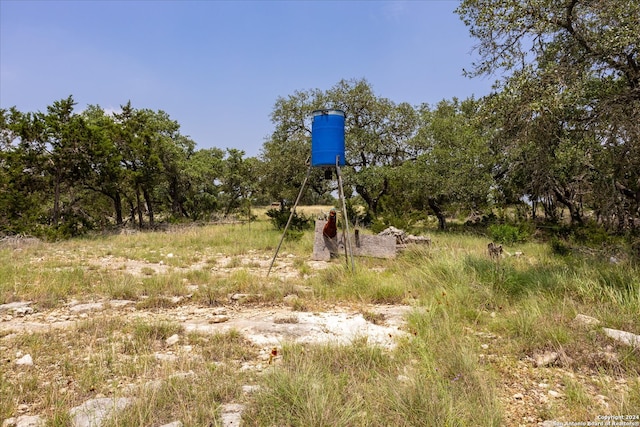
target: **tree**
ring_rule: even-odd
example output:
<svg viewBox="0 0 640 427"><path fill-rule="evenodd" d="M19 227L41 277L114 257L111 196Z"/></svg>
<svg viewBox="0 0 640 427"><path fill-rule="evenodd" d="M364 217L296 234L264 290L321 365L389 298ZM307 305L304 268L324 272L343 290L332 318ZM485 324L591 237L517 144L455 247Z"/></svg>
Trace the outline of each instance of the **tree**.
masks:
<svg viewBox="0 0 640 427"><path fill-rule="evenodd" d="M288 98L280 98L277 102L271 117L277 127L271 139L265 143L262 158L266 165L266 176L274 178L274 196L293 198L303 179L307 167L301 159L308 158L311 151L310 145L312 112L319 109L339 109L345 111L345 185L353 187L366 203L372 214L378 213L380 200L389 193L392 170L408 159L415 158L416 153L409 143L417 130L417 113L408 103L396 104L388 99L376 96L367 80L343 80L325 92L319 90L299 91ZM327 181L323 180L321 171L315 169L310 178L310 185L318 195L331 191Z"/></svg>
<svg viewBox="0 0 640 427"><path fill-rule="evenodd" d="M317 90L297 91L287 97L278 97L271 115L271 120L275 125L275 129L271 136L263 145L260 156L261 164L261 175L267 195L273 200L279 201L282 208L288 203L294 203L309 167L311 151L311 122L312 112L318 109L327 108L324 99L324 94ZM323 179L321 171L313 170L309 182L309 188L318 194L322 194L331 190ZM303 202L309 200L308 194L304 194Z"/></svg>
<svg viewBox="0 0 640 427"><path fill-rule="evenodd" d="M213 213L219 209L219 193L218 184L223 174L223 168L225 151L216 148L198 150L187 159L187 163L186 167L183 171L186 181L186 198L184 206L192 220L196 220L209 219Z"/></svg>
<svg viewBox="0 0 640 427"><path fill-rule="evenodd" d="M122 112L114 115L119 128L116 143L122 154L122 161L127 171L126 177L133 191L133 197L130 201L131 215L137 212L139 226L143 227L143 212L147 213L150 225L154 226L156 203L163 198L158 192L162 189L170 186L166 183L170 180L166 170L167 166L175 168L171 163L176 154L193 149L193 143L187 138L180 137L179 131L179 124L169 118L168 114L162 111L155 112L148 109L135 110L129 102L122 107ZM179 196L173 194L177 202Z"/></svg>
<svg viewBox="0 0 640 427"><path fill-rule="evenodd" d="M410 200L413 207L430 210L437 217L440 229L446 229L446 215L447 209L454 206L475 212L487 206L491 186L493 182L491 174L494 160L490 153L482 124L478 119L481 103L473 98L461 101L455 98L451 101L443 100L432 110L427 104L420 107L420 128L412 143L420 155L412 162L405 162L401 170L401 178L404 190L400 194Z"/></svg>
<svg viewBox="0 0 640 427"><path fill-rule="evenodd" d="M178 218L190 216L185 206L188 194L188 189L192 182L189 175L186 171L189 163L189 158L193 155L196 143L189 138L177 133L173 134L161 139L158 149L163 171L165 186L161 186L157 189L161 192L160 200L166 200L173 217Z"/></svg>
<svg viewBox="0 0 640 427"><path fill-rule="evenodd" d="M468 75L504 73L502 81L495 87L503 92L498 98L508 104L495 110L499 117L501 138L505 147L518 140L509 158L522 164L537 162L537 174L529 191L535 196L556 200L568 207L573 222L581 222L580 206L583 200L590 200L596 211L603 212L607 203L617 203L613 211L636 218L625 222L632 227L640 217L640 169L637 164L639 147L637 126L640 100L640 1L621 2L614 0L590 1L576 0L554 1L550 0L516 1L464 0L457 11L470 29L471 34L479 40L478 51L480 58ZM506 177L508 167L499 172ZM609 197L614 192L620 197Z"/></svg>
<svg viewBox="0 0 640 427"><path fill-rule="evenodd" d="M87 173L90 162L86 152L82 150L83 141L90 139L88 129L82 117L73 112L76 103L71 95L68 98L56 101L52 105L47 107L47 114L36 114L36 120L42 121L44 130L39 141L40 148L45 153L47 158L46 169L52 181L54 199L53 203L52 220L54 227L59 224L62 209L61 198L64 192L66 196L66 207L67 221L75 221L73 209L82 196L75 193L77 189L76 183Z"/></svg>
<svg viewBox="0 0 640 427"><path fill-rule="evenodd" d="M256 184L257 167L256 160L252 158L244 159L244 151L236 149L227 149L227 155L223 163L222 174L219 179L220 183L219 187L220 197L224 205L224 217L229 216L231 212L241 207L243 201L247 201L250 203L252 192L256 189Z"/></svg>
<svg viewBox="0 0 640 427"><path fill-rule="evenodd" d="M43 216L43 207L47 205L48 194L44 178L37 172L41 170L42 158L31 151L30 134L32 130L32 115L23 113L14 108L7 110L0 110L0 231L4 234L32 233L38 220Z"/></svg>
<svg viewBox="0 0 640 427"><path fill-rule="evenodd" d="M414 108L406 103L397 104L386 98L377 97L366 80L342 80L327 92L328 101L345 112L345 138L346 162L350 167L347 173L347 179L363 199L374 216L378 213L380 200L391 190L389 185L394 169L400 166L407 160L415 159L417 152L410 143L417 129L418 117Z"/></svg>
<svg viewBox="0 0 640 427"><path fill-rule="evenodd" d="M123 224L122 198L126 190L125 171L121 152L116 143L118 132L117 125L113 116L106 114L99 105L89 105L82 114L91 131L92 138L85 143L90 154L91 164L90 171L83 179L83 185L89 190L107 197L112 203L115 222L118 226Z"/></svg>

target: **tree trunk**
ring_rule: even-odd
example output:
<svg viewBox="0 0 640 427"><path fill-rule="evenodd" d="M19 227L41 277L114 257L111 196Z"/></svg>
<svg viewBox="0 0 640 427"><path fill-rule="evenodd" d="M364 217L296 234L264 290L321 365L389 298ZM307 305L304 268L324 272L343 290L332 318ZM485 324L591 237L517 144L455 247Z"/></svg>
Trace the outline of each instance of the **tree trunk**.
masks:
<svg viewBox="0 0 640 427"><path fill-rule="evenodd" d="M144 199L146 204L149 217L149 222L151 227L153 227L155 223L154 220L154 213L153 204L150 195L149 191L145 188L143 188L143 193Z"/></svg>
<svg viewBox="0 0 640 427"><path fill-rule="evenodd" d="M356 185L356 190L359 195L364 199L367 204L372 215L375 216L377 215L378 205L381 198L383 196L387 193L389 183L388 179L384 178L382 188L375 197L367 190L367 188L361 185Z"/></svg>
<svg viewBox="0 0 640 427"><path fill-rule="evenodd" d="M53 218L53 222L54 226L57 226L59 222L60 212L60 172L56 170L56 173L54 185L54 199Z"/></svg>
<svg viewBox="0 0 640 427"><path fill-rule="evenodd" d="M438 219L439 227L440 230L446 230L446 219L442 210L436 199L432 198L428 198L428 204L430 208Z"/></svg>
<svg viewBox="0 0 640 427"><path fill-rule="evenodd" d="M143 217L142 202L140 196L140 190L138 186L136 189L136 194L137 212L138 216L139 228L142 229L143 227Z"/></svg>
<svg viewBox="0 0 640 427"><path fill-rule="evenodd" d="M567 207L570 213L571 224L575 225L578 224L583 224L583 220L581 216L579 203L573 199L569 190L560 191L558 188L554 188L554 193L558 201Z"/></svg>
<svg viewBox="0 0 640 427"><path fill-rule="evenodd" d="M122 225L123 223L122 203L121 196L119 192L116 192L113 198L115 215L116 215L116 224L118 225Z"/></svg>

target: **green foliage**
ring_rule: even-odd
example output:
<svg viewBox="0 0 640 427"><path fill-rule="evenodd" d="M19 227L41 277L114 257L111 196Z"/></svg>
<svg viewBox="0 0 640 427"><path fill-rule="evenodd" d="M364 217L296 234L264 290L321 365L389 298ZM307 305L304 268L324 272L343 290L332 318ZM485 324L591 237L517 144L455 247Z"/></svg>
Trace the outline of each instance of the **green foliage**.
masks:
<svg viewBox="0 0 640 427"><path fill-rule="evenodd" d="M401 230L407 231L411 226L412 221L404 216L382 215L375 218L372 223L370 227L371 231L376 234L382 231L391 226L395 227Z"/></svg>
<svg viewBox="0 0 640 427"><path fill-rule="evenodd" d="M571 247L566 240L555 236L550 239L549 243L552 253L556 255L563 256L569 255L572 251Z"/></svg>
<svg viewBox="0 0 640 427"><path fill-rule="evenodd" d="M313 228L313 218L308 216L303 213L294 212L292 216L290 208L282 209L274 209L276 208L267 210L266 214L271 220L272 225L279 230L284 230L285 227L290 217L291 217L291 221L289 225L290 230L299 232Z"/></svg>
<svg viewBox="0 0 640 427"><path fill-rule="evenodd" d="M572 231L572 240L579 244L600 247L604 245L612 244L614 241L614 237L609 234L603 227L591 222L580 227L575 227Z"/></svg>
<svg viewBox="0 0 640 427"><path fill-rule="evenodd" d="M541 1L532 6L517 0L508 0L497 3L478 0L464 0L456 10L477 40L478 61L474 63L469 75L502 75L494 94L486 99L482 114L493 133L490 145L498 160L494 175L497 179L496 186L504 200L516 201L526 196L531 201L542 206L547 219L558 223L560 208L567 209L572 225L582 225L588 209L593 210L607 229L631 230L638 219L639 202L637 195L640 171L640 96L637 89L640 84L640 33L634 30L640 25L640 2L633 0L624 5L616 0L560 2Z"/></svg>
<svg viewBox="0 0 640 427"><path fill-rule="evenodd" d="M492 240L501 244L512 245L516 243L525 243L530 237L530 231L526 225L521 225L517 226L508 224L491 224L487 230Z"/></svg>

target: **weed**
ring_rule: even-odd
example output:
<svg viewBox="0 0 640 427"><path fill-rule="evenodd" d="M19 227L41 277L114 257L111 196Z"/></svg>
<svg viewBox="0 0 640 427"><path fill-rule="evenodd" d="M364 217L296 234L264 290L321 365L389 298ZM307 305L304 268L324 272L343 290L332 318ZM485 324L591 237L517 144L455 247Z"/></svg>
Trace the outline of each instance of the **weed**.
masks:
<svg viewBox="0 0 640 427"><path fill-rule="evenodd" d="M365 310L361 312L365 320L366 320L371 323L378 325L383 323L386 317L383 313L377 313Z"/></svg>

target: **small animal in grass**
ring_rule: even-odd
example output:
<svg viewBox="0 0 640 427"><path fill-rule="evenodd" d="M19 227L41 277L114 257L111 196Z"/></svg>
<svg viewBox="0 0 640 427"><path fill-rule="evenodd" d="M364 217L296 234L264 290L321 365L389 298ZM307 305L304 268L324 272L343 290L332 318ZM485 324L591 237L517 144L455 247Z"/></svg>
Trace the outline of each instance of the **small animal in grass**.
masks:
<svg viewBox="0 0 640 427"><path fill-rule="evenodd" d="M323 229L323 235L331 239L335 238L337 234L336 214L336 210L335 209L331 209L328 220Z"/></svg>
<svg viewBox="0 0 640 427"><path fill-rule="evenodd" d="M503 251L502 245L497 245L492 242L491 241L488 245L488 254L491 259L498 259L502 257Z"/></svg>

